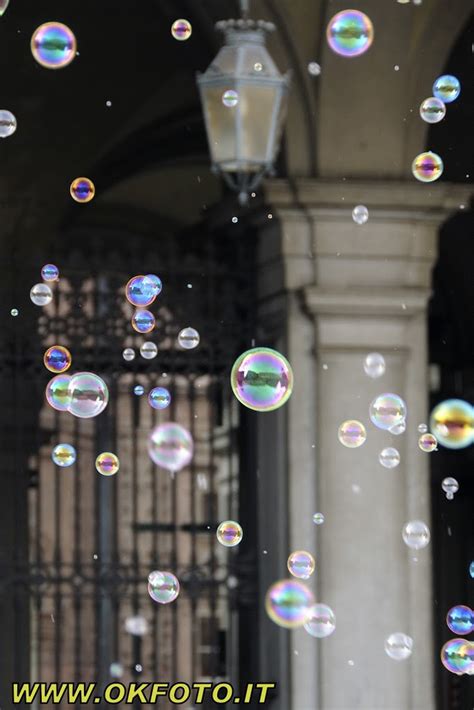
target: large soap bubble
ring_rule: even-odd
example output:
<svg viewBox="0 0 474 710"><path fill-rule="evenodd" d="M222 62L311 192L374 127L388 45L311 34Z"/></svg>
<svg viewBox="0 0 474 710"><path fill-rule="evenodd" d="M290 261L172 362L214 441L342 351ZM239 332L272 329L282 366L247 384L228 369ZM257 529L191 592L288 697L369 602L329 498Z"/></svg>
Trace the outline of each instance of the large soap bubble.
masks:
<svg viewBox="0 0 474 710"><path fill-rule="evenodd" d="M472 674L474 665L474 644L463 638L455 638L445 643L441 650L440 658L443 664L446 669L455 674L460 675L467 673Z"/></svg>
<svg viewBox="0 0 474 710"><path fill-rule="evenodd" d="M97 416L106 408L109 398L109 392L107 386L102 378L95 374L90 372L80 372L71 377L69 385L70 401L68 411L75 416L79 418L91 418Z"/></svg>
<svg viewBox="0 0 474 710"><path fill-rule="evenodd" d="M189 464L192 458L194 446L191 434L183 427L179 423L168 422L159 425L154 428L149 436L148 447L149 454L154 463L163 468L171 472L177 472Z"/></svg>
<svg viewBox="0 0 474 710"><path fill-rule="evenodd" d="M230 520L225 520L217 527L216 535L219 543L226 547L233 547L239 544L243 537L243 532L242 528L238 522Z"/></svg>
<svg viewBox="0 0 474 710"><path fill-rule="evenodd" d="M373 25L369 17L362 12L355 10L344 10L334 15L328 24L326 34L328 43L331 49L336 53L345 57L353 57L358 56L366 52L370 47L373 41L374 35Z"/></svg>
<svg viewBox="0 0 474 710"><path fill-rule="evenodd" d="M389 430L406 419L407 410L405 402L399 395L391 393L384 393L375 398L370 405L369 412L370 418L373 424L377 427L384 430Z"/></svg>
<svg viewBox="0 0 474 710"><path fill-rule="evenodd" d="M165 571L163 572L157 570L150 573L148 577L148 593L153 600L161 604L167 604L172 602L178 597L180 589L179 581L173 573Z"/></svg>
<svg viewBox="0 0 474 710"><path fill-rule="evenodd" d="M48 348L44 354L43 361L46 368L51 372L61 374L70 368L72 361L71 352L64 346L55 345Z"/></svg>
<svg viewBox="0 0 474 710"><path fill-rule="evenodd" d="M444 103L441 99L434 97L429 97L422 102L419 110L421 118L426 122L432 124L438 123L443 119L446 113L446 108Z"/></svg>
<svg viewBox="0 0 474 710"><path fill-rule="evenodd" d="M433 95L445 103L450 103L454 101L459 97L461 90L461 86L459 81L454 75L442 75L436 79L433 85Z"/></svg>
<svg viewBox="0 0 474 710"><path fill-rule="evenodd" d="M139 307L143 307L151 305L155 300L158 294L161 292L162 288L161 280L157 277L153 275L138 275L131 278L126 285L125 290L125 294L128 301L133 305Z"/></svg>
<svg viewBox="0 0 474 710"><path fill-rule="evenodd" d="M43 306L47 305L51 302L53 298L53 294L51 288L47 284L43 283L38 283L31 288L30 293L30 298L33 303L38 306Z"/></svg>
<svg viewBox="0 0 474 710"><path fill-rule="evenodd" d="M287 567L292 576L302 579L309 579L315 568L315 561L313 556L308 552L301 549L290 554L287 561Z"/></svg>
<svg viewBox="0 0 474 710"><path fill-rule="evenodd" d="M430 151L417 155L412 164L412 173L416 179L422 182L427 183L435 181L442 175L444 168L443 161L440 156Z"/></svg>
<svg viewBox="0 0 474 710"><path fill-rule="evenodd" d="M289 579L284 579L273 584L269 589L266 596L265 605L266 611L271 620L278 625L285 628L295 628L302 627L308 620L312 606L314 606L314 598L312 593L301 581Z"/></svg>
<svg viewBox="0 0 474 710"><path fill-rule="evenodd" d="M275 410L285 404L291 395L293 387L293 374L291 366L284 356L276 351L269 348L255 348L245 352L238 357L233 366L231 374L231 384L234 394L240 403L253 410L264 412Z"/></svg>
<svg viewBox="0 0 474 710"><path fill-rule="evenodd" d="M466 401L459 399L449 399L440 403L433 409L430 420L430 429L442 446L451 449L459 449L467 447L474 442L474 407Z"/></svg>
<svg viewBox="0 0 474 710"><path fill-rule="evenodd" d="M31 40L31 49L33 56L38 63L44 67L51 69L56 69L65 67L73 61L76 55L77 45L76 39L72 31L65 25L59 22L47 22L38 27L33 34Z"/></svg>
<svg viewBox="0 0 474 710"><path fill-rule="evenodd" d="M447 625L452 632L458 635L468 635L474 631L474 611L469 606L463 605L458 605L453 607L448 611L446 619Z"/></svg>
<svg viewBox="0 0 474 710"><path fill-rule="evenodd" d="M365 443L367 436L365 427L359 420L347 420L340 425L338 431L338 438L341 444L348 448L357 448L361 446Z"/></svg>
<svg viewBox="0 0 474 710"><path fill-rule="evenodd" d="M53 408L59 411L68 411L71 399L70 386L71 376L62 374L51 379L49 383L47 384L45 393L48 404Z"/></svg>

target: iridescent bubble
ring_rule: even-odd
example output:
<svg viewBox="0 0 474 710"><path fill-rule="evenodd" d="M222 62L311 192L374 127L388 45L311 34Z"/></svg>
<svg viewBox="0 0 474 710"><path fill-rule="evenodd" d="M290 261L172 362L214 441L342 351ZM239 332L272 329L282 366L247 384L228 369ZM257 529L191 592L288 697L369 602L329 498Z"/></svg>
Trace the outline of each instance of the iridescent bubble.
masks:
<svg viewBox="0 0 474 710"><path fill-rule="evenodd" d="M381 465L388 469L392 469L398 466L400 462L400 455L397 449L389 447L382 450L379 455L379 461Z"/></svg>
<svg viewBox="0 0 474 710"><path fill-rule="evenodd" d="M426 122L432 124L440 122L446 116L446 107L441 99L434 97L429 97L422 102L419 110L421 118Z"/></svg>
<svg viewBox="0 0 474 710"><path fill-rule="evenodd" d="M300 581L293 579L285 579L272 584L266 595L265 605L266 611L271 620L278 625L285 628L295 628L302 627L306 622L309 616L311 608L315 604L312 592Z"/></svg>
<svg viewBox="0 0 474 710"><path fill-rule="evenodd" d="M231 108L235 107L238 103L238 92L234 90L230 89L225 91L222 97L222 102L226 107Z"/></svg>
<svg viewBox="0 0 474 710"><path fill-rule="evenodd" d="M125 348L122 353L122 356L125 361L129 362L134 360L136 355L134 349L132 348Z"/></svg>
<svg viewBox="0 0 474 710"><path fill-rule="evenodd" d="M0 0L0 16L2 16L5 12L9 4L9 1L11 0Z"/></svg>
<svg viewBox="0 0 474 710"><path fill-rule="evenodd" d="M154 428L149 436L148 447L148 451L151 458L155 464L171 472L177 472L189 464L192 458L194 449L193 440L190 433L178 423L170 422L158 425Z"/></svg>
<svg viewBox="0 0 474 710"><path fill-rule="evenodd" d="M64 24L57 22L47 22L38 27L33 34L31 40L31 49L33 56L38 63L44 67L51 69L57 69L65 67L73 61L76 55L77 47L76 39L72 31Z"/></svg>
<svg viewBox="0 0 474 710"><path fill-rule="evenodd" d="M330 21L327 28L326 35L329 46L336 53L345 57L353 57L361 55L369 49L373 41L374 32L372 23L368 16L361 12L356 10L345 10L336 14Z"/></svg>
<svg viewBox="0 0 474 710"><path fill-rule="evenodd" d="M149 288L148 287L149 283L155 295L157 296L161 293L162 289L162 281L157 275L153 274L148 274L144 277L145 281L145 287Z"/></svg>
<svg viewBox="0 0 474 710"><path fill-rule="evenodd" d="M180 589L179 582L175 575L170 572L161 572L157 571L149 574L148 591L151 598L156 602L163 604L167 604L172 602L178 597Z"/></svg>
<svg viewBox="0 0 474 710"><path fill-rule="evenodd" d="M401 421L390 428L388 431L392 434L397 436L403 434L406 430L406 423L405 421Z"/></svg>
<svg viewBox="0 0 474 710"><path fill-rule="evenodd" d="M266 412L274 410L285 404L291 395L293 387L293 370L285 357L276 351L269 348L253 348L240 355L234 363L231 374L231 386L234 394L240 403L252 410Z"/></svg>
<svg viewBox="0 0 474 710"><path fill-rule="evenodd" d="M226 547L233 547L238 545L241 541L243 537L243 530L239 523L231 520L228 520L221 523L217 528L216 535L219 543Z"/></svg>
<svg viewBox="0 0 474 710"><path fill-rule="evenodd" d="M325 519L324 515L322 513L318 512L313 515L313 522L317 525L321 525L324 523Z"/></svg>
<svg viewBox="0 0 474 710"><path fill-rule="evenodd" d="M471 578L474 578L474 560L470 563L469 570L469 571Z"/></svg>
<svg viewBox="0 0 474 710"><path fill-rule="evenodd" d="M433 85L433 95L445 103L450 103L454 101L459 97L461 90L461 86L459 81L454 75L442 75L436 79Z"/></svg>
<svg viewBox="0 0 474 710"><path fill-rule="evenodd" d="M421 434L427 433L428 432L428 428L427 424L423 423L420 423L417 428L418 432Z"/></svg>
<svg viewBox="0 0 474 710"><path fill-rule="evenodd" d="M74 464L76 460L76 452L75 448L71 445L66 443L61 443L54 447L51 455L53 462L57 465L61 467L68 467Z"/></svg>
<svg viewBox="0 0 474 710"><path fill-rule="evenodd" d="M406 523L402 530L402 536L406 545L412 549L418 550L422 549L428 545L430 541L430 531L428 527L424 522L415 520Z"/></svg>
<svg viewBox="0 0 474 710"><path fill-rule="evenodd" d="M6 110L0 110L0 138L10 137L17 129L17 122L16 118L10 111Z"/></svg>
<svg viewBox="0 0 474 710"><path fill-rule="evenodd" d="M352 218L355 223L359 225L362 225L368 222L369 216L369 211L367 207L363 205L357 205L352 212Z"/></svg>
<svg viewBox="0 0 474 710"><path fill-rule="evenodd" d="M119 459L116 454L109 452L103 452L97 456L95 463L96 470L101 474L105 476L110 476L115 475L118 471L120 467L120 463Z"/></svg>
<svg viewBox="0 0 474 710"><path fill-rule="evenodd" d="M71 400L70 386L71 378L69 375L59 375L51 379L46 388L45 394L48 404L53 408L59 411L68 411Z"/></svg>
<svg viewBox="0 0 474 710"><path fill-rule="evenodd" d="M390 393L384 393L375 398L370 405L369 412L370 418L373 424L380 429L389 430L394 426L406 420L407 411L405 402L401 397L396 394Z"/></svg>
<svg viewBox="0 0 474 710"><path fill-rule="evenodd" d="M79 418L89 418L97 416L106 408L109 398L109 392L107 386L102 378L95 374L90 372L81 372L72 376L69 384L70 400L68 411L75 416Z"/></svg>
<svg viewBox="0 0 474 710"><path fill-rule="evenodd" d="M315 561L313 556L308 551L299 550L290 554L287 561L287 567L292 576L302 579L309 579L315 568Z"/></svg>
<svg viewBox="0 0 474 710"><path fill-rule="evenodd" d="M144 387L141 385L136 385L134 388L134 394L138 396L142 396L144 393Z"/></svg>
<svg viewBox="0 0 474 710"><path fill-rule="evenodd" d="M146 310L136 310L133 315L131 321L132 326L134 330L140 333L148 333L152 331L155 327L156 323L154 315L150 311Z"/></svg>
<svg viewBox="0 0 474 710"><path fill-rule="evenodd" d="M456 605L449 610L447 614L446 621L447 625L452 632L458 635L467 635L474 631L474 611L469 606L463 605Z"/></svg>
<svg viewBox="0 0 474 710"><path fill-rule="evenodd" d="M470 672L473 664L473 657L474 645L467 640L462 638L455 638L445 643L441 650L441 662L447 670L458 675Z"/></svg>
<svg viewBox="0 0 474 710"><path fill-rule="evenodd" d="M459 483L455 478L451 477L446 477L442 482L442 489L445 493L448 500L453 500L455 494L459 489Z"/></svg>
<svg viewBox="0 0 474 710"><path fill-rule="evenodd" d="M43 306L47 305L52 301L53 295L51 288L46 284L42 283L38 283L31 288L30 293L30 298L33 303L38 306Z"/></svg>
<svg viewBox="0 0 474 710"><path fill-rule="evenodd" d="M157 285L149 276L139 275L131 278L126 285L125 290L125 294L127 299L132 305L140 307L148 306L154 302L161 288L157 291Z"/></svg>
<svg viewBox="0 0 474 710"><path fill-rule="evenodd" d="M438 443L436 437L428 432L423 434L419 437L418 444L419 448L423 451L429 453L434 452L437 448Z"/></svg>
<svg viewBox="0 0 474 710"><path fill-rule="evenodd" d="M413 648L413 639L409 636L401 632L395 632L386 638L384 646L388 656L394 660L400 661L405 660L411 656Z"/></svg>
<svg viewBox="0 0 474 710"><path fill-rule="evenodd" d="M412 173L416 179L422 182L427 183L435 181L442 175L444 168L443 161L440 156L430 151L419 154L412 163Z"/></svg>
<svg viewBox="0 0 474 710"><path fill-rule="evenodd" d="M95 185L88 177L78 177L70 184L70 195L77 203L88 203L95 197Z"/></svg>
<svg viewBox="0 0 474 710"><path fill-rule="evenodd" d="M162 387L155 387L149 392L148 399L149 403L153 408L158 410L165 409L170 405L171 401L171 397L170 393L166 388Z"/></svg>
<svg viewBox="0 0 474 710"><path fill-rule="evenodd" d="M178 343L182 349L192 349L196 348L199 344L200 340L200 336L197 330L191 327L183 328L178 335Z"/></svg>
<svg viewBox="0 0 474 710"><path fill-rule="evenodd" d="M149 626L146 618L140 615L126 617L124 625L125 631L131 635L139 637L145 636L149 630Z"/></svg>
<svg viewBox="0 0 474 710"><path fill-rule="evenodd" d="M321 69L320 65L316 62L313 61L308 64L308 72L309 72L311 76L319 76L321 73Z"/></svg>
<svg viewBox="0 0 474 710"><path fill-rule="evenodd" d="M450 399L440 403L433 409L430 420L430 428L440 444L449 449L459 449L467 447L474 442L474 408L468 402L458 399Z"/></svg>
<svg viewBox="0 0 474 710"><path fill-rule="evenodd" d="M153 359L157 356L158 352L158 348L155 343L150 341L146 341L141 345L140 349L140 353L143 358L148 360Z"/></svg>
<svg viewBox="0 0 474 710"><path fill-rule="evenodd" d="M327 604L318 603L311 607L306 623L304 625L305 630L312 636L318 638L325 638L331 635L336 630L336 618L332 609Z"/></svg>
<svg viewBox="0 0 474 710"><path fill-rule="evenodd" d="M70 351L64 346L55 345L47 349L44 354L43 361L46 368L51 372L60 374L68 370L72 363L72 357Z"/></svg>
<svg viewBox="0 0 474 710"><path fill-rule="evenodd" d="M367 355L364 361L364 370L367 375L373 379L376 379L380 377L385 373L386 369L386 364L383 355L379 353L374 352Z"/></svg>
<svg viewBox="0 0 474 710"><path fill-rule="evenodd" d="M178 19L173 22L171 29L171 33L174 38L179 41L184 41L189 39L192 33L192 26L190 22L186 19Z"/></svg>
<svg viewBox="0 0 474 710"><path fill-rule="evenodd" d="M347 420L341 424L338 430L338 438L341 444L348 448L357 448L361 446L365 443L367 436L365 426L360 422L356 420Z"/></svg>
<svg viewBox="0 0 474 710"><path fill-rule="evenodd" d="M59 276L59 271L58 267L53 264L47 264L42 267L41 272L41 276L44 281L51 282L58 280Z"/></svg>

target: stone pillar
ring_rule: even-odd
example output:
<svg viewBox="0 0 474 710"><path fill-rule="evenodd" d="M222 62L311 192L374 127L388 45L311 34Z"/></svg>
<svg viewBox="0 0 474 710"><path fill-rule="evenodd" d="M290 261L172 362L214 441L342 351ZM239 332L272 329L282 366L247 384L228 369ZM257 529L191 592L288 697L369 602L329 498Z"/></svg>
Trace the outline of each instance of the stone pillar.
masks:
<svg viewBox="0 0 474 710"><path fill-rule="evenodd" d="M446 216L467 200L467 190L448 184L422 185L400 182L327 182L310 180L297 183L291 190L286 182L276 180L267 185L267 199L281 229L264 232L261 241L260 288L266 314L278 309L285 322L284 350L295 368L295 391L287 406L287 439L288 549L278 555L280 562L292 549L307 549L316 553L317 565L313 586L318 600L332 606L337 618L337 631L327 639L317 641L301 630L290 633L289 648L291 710L434 710L432 618L431 546L415 554L404 545L400 532L404 523L415 518L430 524L428 457L417 448L417 424L427 420L427 395L426 310L430 294L431 271L437 256L437 229ZM408 404L407 432L398 437L374 428L367 415L371 400L381 392L398 392ZM337 440L338 424L351 417L363 421L369 435L363 448L346 450ZM405 662L392 661L384 652L384 638L398 630L414 638L413 656ZM364 356L371 351L381 352L387 361L386 375L373 381L363 371ZM400 450L401 464L390 471L379 465L378 452L388 445ZM351 210L357 204L366 204L371 214L368 223L360 227L352 221ZM311 520L315 510L325 513L325 524L318 529ZM276 579L284 575L284 570L272 570Z"/></svg>

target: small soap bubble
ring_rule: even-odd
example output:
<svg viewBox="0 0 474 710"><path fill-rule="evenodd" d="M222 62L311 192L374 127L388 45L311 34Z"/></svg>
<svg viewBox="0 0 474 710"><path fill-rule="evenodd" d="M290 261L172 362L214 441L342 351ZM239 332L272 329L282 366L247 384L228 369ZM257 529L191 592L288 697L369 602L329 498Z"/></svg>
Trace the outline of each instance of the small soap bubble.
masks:
<svg viewBox="0 0 474 710"><path fill-rule="evenodd" d="M178 597L180 590L179 582L175 575L170 572L161 572L157 571L157 574L153 573L149 575L148 588L148 592L151 598L156 602L162 604L167 604L172 602Z"/></svg>
<svg viewBox="0 0 474 710"><path fill-rule="evenodd" d="M348 448L357 448L361 446L365 443L367 437L366 430L363 424L356 420L347 420L341 424L338 430L338 438L341 444Z"/></svg>
<svg viewBox="0 0 474 710"><path fill-rule="evenodd" d="M232 223L236 224L238 221L238 217L234 216L231 221L232 221Z"/></svg>
<svg viewBox="0 0 474 710"><path fill-rule="evenodd" d="M78 177L70 184L70 195L77 203L88 203L95 197L95 187L93 181L86 177Z"/></svg>
<svg viewBox="0 0 474 710"><path fill-rule="evenodd" d="M134 388L134 394L138 396L142 396L144 393L144 387L141 385L136 385Z"/></svg>
<svg viewBox="0 0 474 710"><path fill-rule="evenodd" d="M47 305L52 302L53 294L51 288L46 284L42 283L38 283L31 288L30 293L30 298L33 303L38 306L43 306Z"/></svg>
<svg viewBox="0 0 474 710"><path fill-rule="evenodd" d="M43 361L46 368L51 372L58 374L62 373L68 370L72 363L72 357L70 351L64 346L55 345L48 348L44 354Z"/></svg>
<svg viewBox="0 0 474 710"><path fill-rule="evenodd" d="M418 444L419 448L423 451L429 453L437 450L437 445L438 443L436 437L428 432L423 434L419 437Z"/></svg>
<svg viewBox="0 0 474 710"><path fill-rule="evenodd" d="M370 418L373 424L377 427L384 430L389 430L394 426L406 420L407 411L405 402L399 395L391 393L384 393L375 398L370 405L369 412Z"/></svg>
<svg viewBox="0 0 474 710"><path fill-rule="evenodd" d="M352 212L352 218L355 223L359 225L362 225L368 222L369 216L369 212L367 207L363 205L357 205Z"/></svg>
<svg viewBox="0 0 474 710"><path fill-rule="evenodd" d="M57 444L53 449L51 456L52 459L55 464L61 467L68 467L74 464L76 460L76 452L75 448L71 445L66 443Z"/></svg>
<svg viewBox="0 0 474 710"><path fill-rule="evenodd" d="M116 474L119 470L120 466L119 458L114 453L108 452L103 452L97 456L95 463L96 470L101 474L105 476L112 476Z"/></svg>
<svg viewBox="0 0 474 710"><path fill-rule="evenodd" d="M471 578L473 578L474 580L474 560L470 562L469 571Z"/></svg>
<svg viewBox="0 0 474 710"><path fill-rule="evenodd" d="M266 595L265 606L267 614L272 621L283 628L295 628L302 627L306 622L309 616L311 607L314 606L315 601L312 593L303 583L295 579L285 579L274 583L268 590Z"/></svg>
<svg viewBox="0 0 474 710"><path fill-rule="evenodd" d="M428 527L424 522L415 520L406 523L402 530L402 538L406 545L412 549L417 550L422 549L428 545L430 541L430 531Z"/></svg>
<svg viewBox="0 0 474 710"><path fill-rule="evenodd" d="M299 550L290 554L287 561L287 567L290 573L295 577L306 580L310 578L315 568L315 561L313 556L308 551Z"/></svg>
<svg viewBox="0 0 474 710"><path fill-rule="evenodd" d="M321 73L321 69L320 65L316 62L313 61L308 64L308 71L311 76L319 76Z"/></svg>
<svg viewBox="0 0 474 710"><path fill-rule="evenodd" d="M122 677L124 673L124 669L121 663L117 662L114 662L110 664L109 671L111 677L114 678L120 678Z"/></svg>
<svg viewBox="0 0 474 710"><path fill-rule="evenodd" d="M106 100L106 105L107 107L111 107L112 106L112 102L108 100L107 102Z"/></svg>
<svg viewBox="0 0 474 710"><path fill-rule="evenodd" d="M412 166L412 175L418 180L425 183L430 183L440 178L443 172L444 168L443 161L440 156L430 151L419 154L413 161Z"/></svg>
<svg viewBox="0 0 474 710"><path fill-rule="evenodd" d="M81 372L72 376L70 380L69 387L70 400L68 410L70 413L79 418L91 418L99 415L107 406L109 399L109 392L107 386L102 378L95 374L90 372Z"/></svg>
<svg viewBox="0 0 474 710"><path fill-rule="evenodd" d="M332 609L327 604L318 603L311 607L306 623L304 625L305 630L312 636L318 638L325 638L331 635L336 630L336 618Z"/></svg>
<svg viewBox="0 0 474 710"><path fill-rule="evenodd" d="M450 103L454 101L459 97L461 90L461 86L459 81L454 75L442 75L436 79L433 85L433 96L445 103Z"/></svg>
<svg viewBox="0 0 474 710"><path fill-rule="evenodd" d="M191 434L183 427L179 423L168 422L160 424L153 429L149 437L148 444L148 449L149 455L155 464L173 473L178 471L187 466L190 462L192 458L194 450L194 443Z"/></svg>
<svg viewBox="0 0 474 710"><path fill-rule="evenodd" d="M262 72L263 70L263 64L260 62L255 62L253 68L255 72Z"/></svg>
<svg viewBox="0 0 474 710"><path fill-rule="evenodd" d="M15 308L12 308L10 312L11 316L16 317L19 315L19 310Z"/></svg>
<svg viewBox="0 0 474 710"><path fill-rule="evenodd" d="M428 431L428 427L426 423L420 423L417 428L418 432L421 434L427 433Z"/></svg>
<svg viewBox="0 0 474 710"><path fill-rule="evenodd" d="M357 10L343 10L335 15L330 21L327 27L326 35L329 46L336 53L344 57L355 57L361 55L369 49L373 41L374 34L373 25L368 16Z"/></svg>
<svg viewBox="0 0 474 710"><path fill-rule="evenodd" d="M140 350L140 355L145 359L149 360L153 359L157 356L158 352L158 348L155 343L150 341L146 341L141 345Z"/></svg>
<svg viewBox="0 0 474 710"><path fill-rule="evenodd" d="M233 393L240 403L252 410L262 412L272 411L284 405L291 396L293 388L293 372L290 364L285 357L275 350L268 348L252 348L239 356L234 363L231 373L231 385Z"/></svg>
<svg viewBox="0 0 474 710"><path fill-rule="evenodd" d="M219 543L226 547L233 547L238 545L241 541L243 537L243 530L239 523L231 520L228 520L221 523L218 527L216 533L217 539Z"/></svg>
<svg viewBox="0 0 474 710"><path fill-rule="evenodd" d="M140 637L144 636L148 633L149 627L148 623L145 617L138 615L126 617L124 624L125 631L131 635Z"/></svg>
<svg viewBox="0 0 474 710"><path fill-rule="evenodd" d="M364 361L364 370L367 375L373 379L376 379L384 375L386 368L386 364L383 355L379 353L374 352L367 355Z"/></svg>
<svg viewBox="0 0 474 710"><path fill-rule="evenodd" d="M442 488L445 493L448 500L453 500L455 494L459 489L459 483L455 478L451 477L445 477L442 482Z"/></svg>
<svg viewBox="0 0 474 710"><path fill-rule="evenodd" d="M0 110L0 138L10 137L17 129L17 121L14 115L10 111L6 110Z"/></svg>
<svg viewBox="0 0 474 710"><path fill-rule="evenodd" d="M200 336L197 330L191 327L183 328L178 335L178 343L180 347L187 350L196 348L199 344L200 340Z"/></svg>
<svg viewBox="0 0 474 710"><path fill-rule="evenodd" d="M400 455L397 449L389 447L382 450L379 455L379 460L380 464L386 468L390 469L394 468L398 466L400 462Z"/></svg>
<svg viewBox="0 0 474 710"><path fill-rule="evenodd" d="M171 33L174 39L181 41L185 41L189 39L192 33L192 26L190 22L186 19L178 19L173 22L171 29Z"/></svg>
<svg viewBox="0 0 474 710"><path fill-rule="evenodd" d="M222 101L223 105L229 108L233 108L233 107L237 106L239 98L238 96L238 92L234 90L230 89L225 91L222 97Z"/></svg>
<svg viewBox="0 0 474 710"><path fill-rule="evenodd" d="M132 317L131 322L133 328L137 332L144 334L151 332L155 328L156 322L154 315L148 310L136 310Z"/></svg>
<svg viewBox="0 0 474 710"><path fill-rule="evenodd" d="M52 264L47 264L42 267L41 272L41 276L44 281L51 282L57 281L59 277L59 271L58 267Z"/></svg>
<svg viewBox="0 0 474 710"><path fill-rule="evenodd" d="M474 631L474 611L469 606L463 605L456 605L449 610L447 614L446 621L448 627L454 634L461 635L467 635Z"/></svg>
<svg viewBox="0 0 474 710"><path fill-rule="evenodd" d="M48 69L57 69L62 68L70 64L76 56L77 46L76 38L71 30L65 25L59 22L47 22L38 27L33 34L31 40L31 51L34 58L39 64Z"/></svg>
<svg viewBox="0 0 474 710"><path fill-rule="evenodd" d="M434 97L429 97L422 102L419 110L421 118L427 123L432 124L440 122L446 116L446 107L444 103L441 99Z"/></svg>
<svg viewBox="0 0 474 710"><path fill-rule="evenodd" d="M137 673L141 673L143 670L143 666L141 664L137 663L136 665L135 663L134 669Z"/></svg>
<svg viewBox="0 0 474 710"><path fill-rule="evenodd" d="M384 646L387 655L394 660L400 661L405 660L411 656L413 648L413 639L409 636L401 632L395 632L386 638Z"/></svg>
<svg viewBox="0 0 474 710"><path fill-rule="evenodd" d="M125 348L122 353L122 356L125 361L129 362L134 360L136 355L134 349L132 348Z"/></svg>
<svg viewBox="0 0 474 710"><path fill-rule="evenodd" d="M313 515L313 522L317 525L321 525L325 522L325 518L323 513L318 512Z"/></svg>
<svg viewBox="0 0 474 710"><path fill-rule="evenodd" d="M170 405L171 401L171 397L170 393L166 388L162 387L154 387L150 392L148 396L148 401L152 408L160 410L165 409Z"/></svg>

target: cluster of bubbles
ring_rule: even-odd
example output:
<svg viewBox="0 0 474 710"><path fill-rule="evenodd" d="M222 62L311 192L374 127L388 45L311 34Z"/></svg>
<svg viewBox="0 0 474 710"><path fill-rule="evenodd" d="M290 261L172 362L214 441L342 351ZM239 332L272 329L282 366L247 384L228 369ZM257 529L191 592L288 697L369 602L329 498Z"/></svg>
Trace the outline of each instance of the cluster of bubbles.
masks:
<svg viewBox="0 0 474 710"><path fill-rule="evenodd" d="M87 177L77 177L71 182L70 189L70 194L74 201L84 204L89 202L95 197L95 186L92 180Z"/></svg>
<svg viewBox="0 0 474 710"><path fill-rule="evenodd" d="M152 305L162 290L162 283L160 278L154 274L138 275L131 278L127 283L125 287L125 294L127 299L136 309L132 316L131 323L134 330L141 334L146 334L152 331L156 325L156 320L154 314L145 307ZM124 360L134 360L135 354L132 348L126 348L123 353Z"/></svg>
<svg viewBox="0 0 474 710"><path fill-rule="evenodd" d="M241 543L243 536L243 532L242 528L238 522L230 520L221 522L217 529L216 534L218 542L225 547L234 547Z"/></svg>
<svg viewBox="0 0 474 710"><path fill-rule="evenodd" d="M299 550L290 554L287 561L287 568L291 575L297 578L304 579L309 579L315 570L315 561L313 556L308 551Z"/></svg>
<svg viewBox="0 0 474 710"><path fill-rule="evenodd" d="M243 353L236 359L231 372L231 386L234 394L239 402L250 409L262 412L272 411L284 405L292 394L293 384L293 372L290 364L285 357L273 349L260 347L251 349Z"/></svg>
<svg viewBox="0 0 474 710"><path fill-rule="evenodd" d="M103 452L97 456L95 463L96 470L103 476L111 476L115 475L118 471L120 467L120 463L119 459L115 453L109 452Z"/></svg>
<svg viewBox="0 0 474 710"><path fill-rule="evenodd" d="M75 448L71 445L67 443L60 443L54 447L51 456L52 460L57 466L62 467L70 467L75 463L77 456Z"/></svg>
<svg viewBox="0 0 474 710"><path fill-rule="evenodd" d="M141 356L145 359L149 360L153 359L157 356L158 352L158 348L156 344L150 341L145 341L140 347L139 351ZM130 347L128 347L123 350L122 355L123 359L127 362L130 362L134 360L136 356L136 353L134 349Z"/></svg>
<svg viewBox="0 0 474 710"><path fill-rule="evenodd" d="M77 50L77 43L74 35L70 28L59 22L46 22L37 28L34 32L31 39L31 49L34 59L42 66L49 69L59 69L67 66L74 60Z"/></svg>
<svg viewBox="0 0 474 710"><path fill-rule="evenodd" d="M11 136L15 132L17 128L17 121L15 116L8 110L0 110L0 137L3 138Z"/></svg>
<svg viewBox="0 0 474 710"><path fill-rule="evenodd" d="M171 33L174 39L180 41L184 41L188 40L191 36L192 32L192 26L190 22L186 19L178 19L173 22L171 29Z"/></svg>
<svg viewBox="0 0 474 710"><path fill-rule="evenodd" d="M172 572L155 570L148 575L148 592L153 601L162 604L167 604L175 601L179 594L180 590L180 585L178 580Z"/></svg>
<svg viewBox="0 0 474 710"><path fill-rule="evenodd" d="M442 402L435 406L431 414L430 421L430 428L436 437L438 442L443 446L450 449L460 449L465 448L474 443L474 407L466 401L458 399L450 399Z"/></svg>
<svg viewBox="0 0 474 710"><path fill-rule="evenodd" d="M193 456L194 446L193 439L189 431L179 424L174 422L167 422L157 426L151 431L148 441L148 449L149 455L153 462L160 467L172 473L178 472L189 464Z"/></svg>
<svg viewBox="0 0 474 710"><path fill-rule="evenodd" d="M33 286L30 291L30 299L33 304L41 307L49 305L53 298L53 293L51 287L47 284L57 281L59 278L59 269L53 264L45 264L41 270L41 276L43 280L43 283L38 283Z"/></svg>
<svg viewBox="0 0 474 710"><path fill-rule="evenodd" d="M367 51L372 44L374 36L373 24L368 16L362 12L355 10L344 10L332 17L327 27L326 35L328 43L333 52L344 57L354 57L359 56Z"/></svg>
<svg viewBox="0 0 474 710"><path fill-rule="evenodd" d="M474 643L464 638L456 638L450 640L442 647L440 656L442 663L447 670L455 674L460 675L466 674L470 675L474 675ZM474 631L474 611L468 605L456 605L449 610L446 617L446 622L450 631L460 636L466 636Z"/></svg>
<svg viewBox="0 0 474 710"><path fill-rule="evenodd" d="M102 378L92 372L80 372L71 376L63 374L56 375L48 384L46 388L46 400L51 407L59 411L67 411L79 418L91 418L97 416L103 412L109 402L109 392L107 386Z"/></svg>

